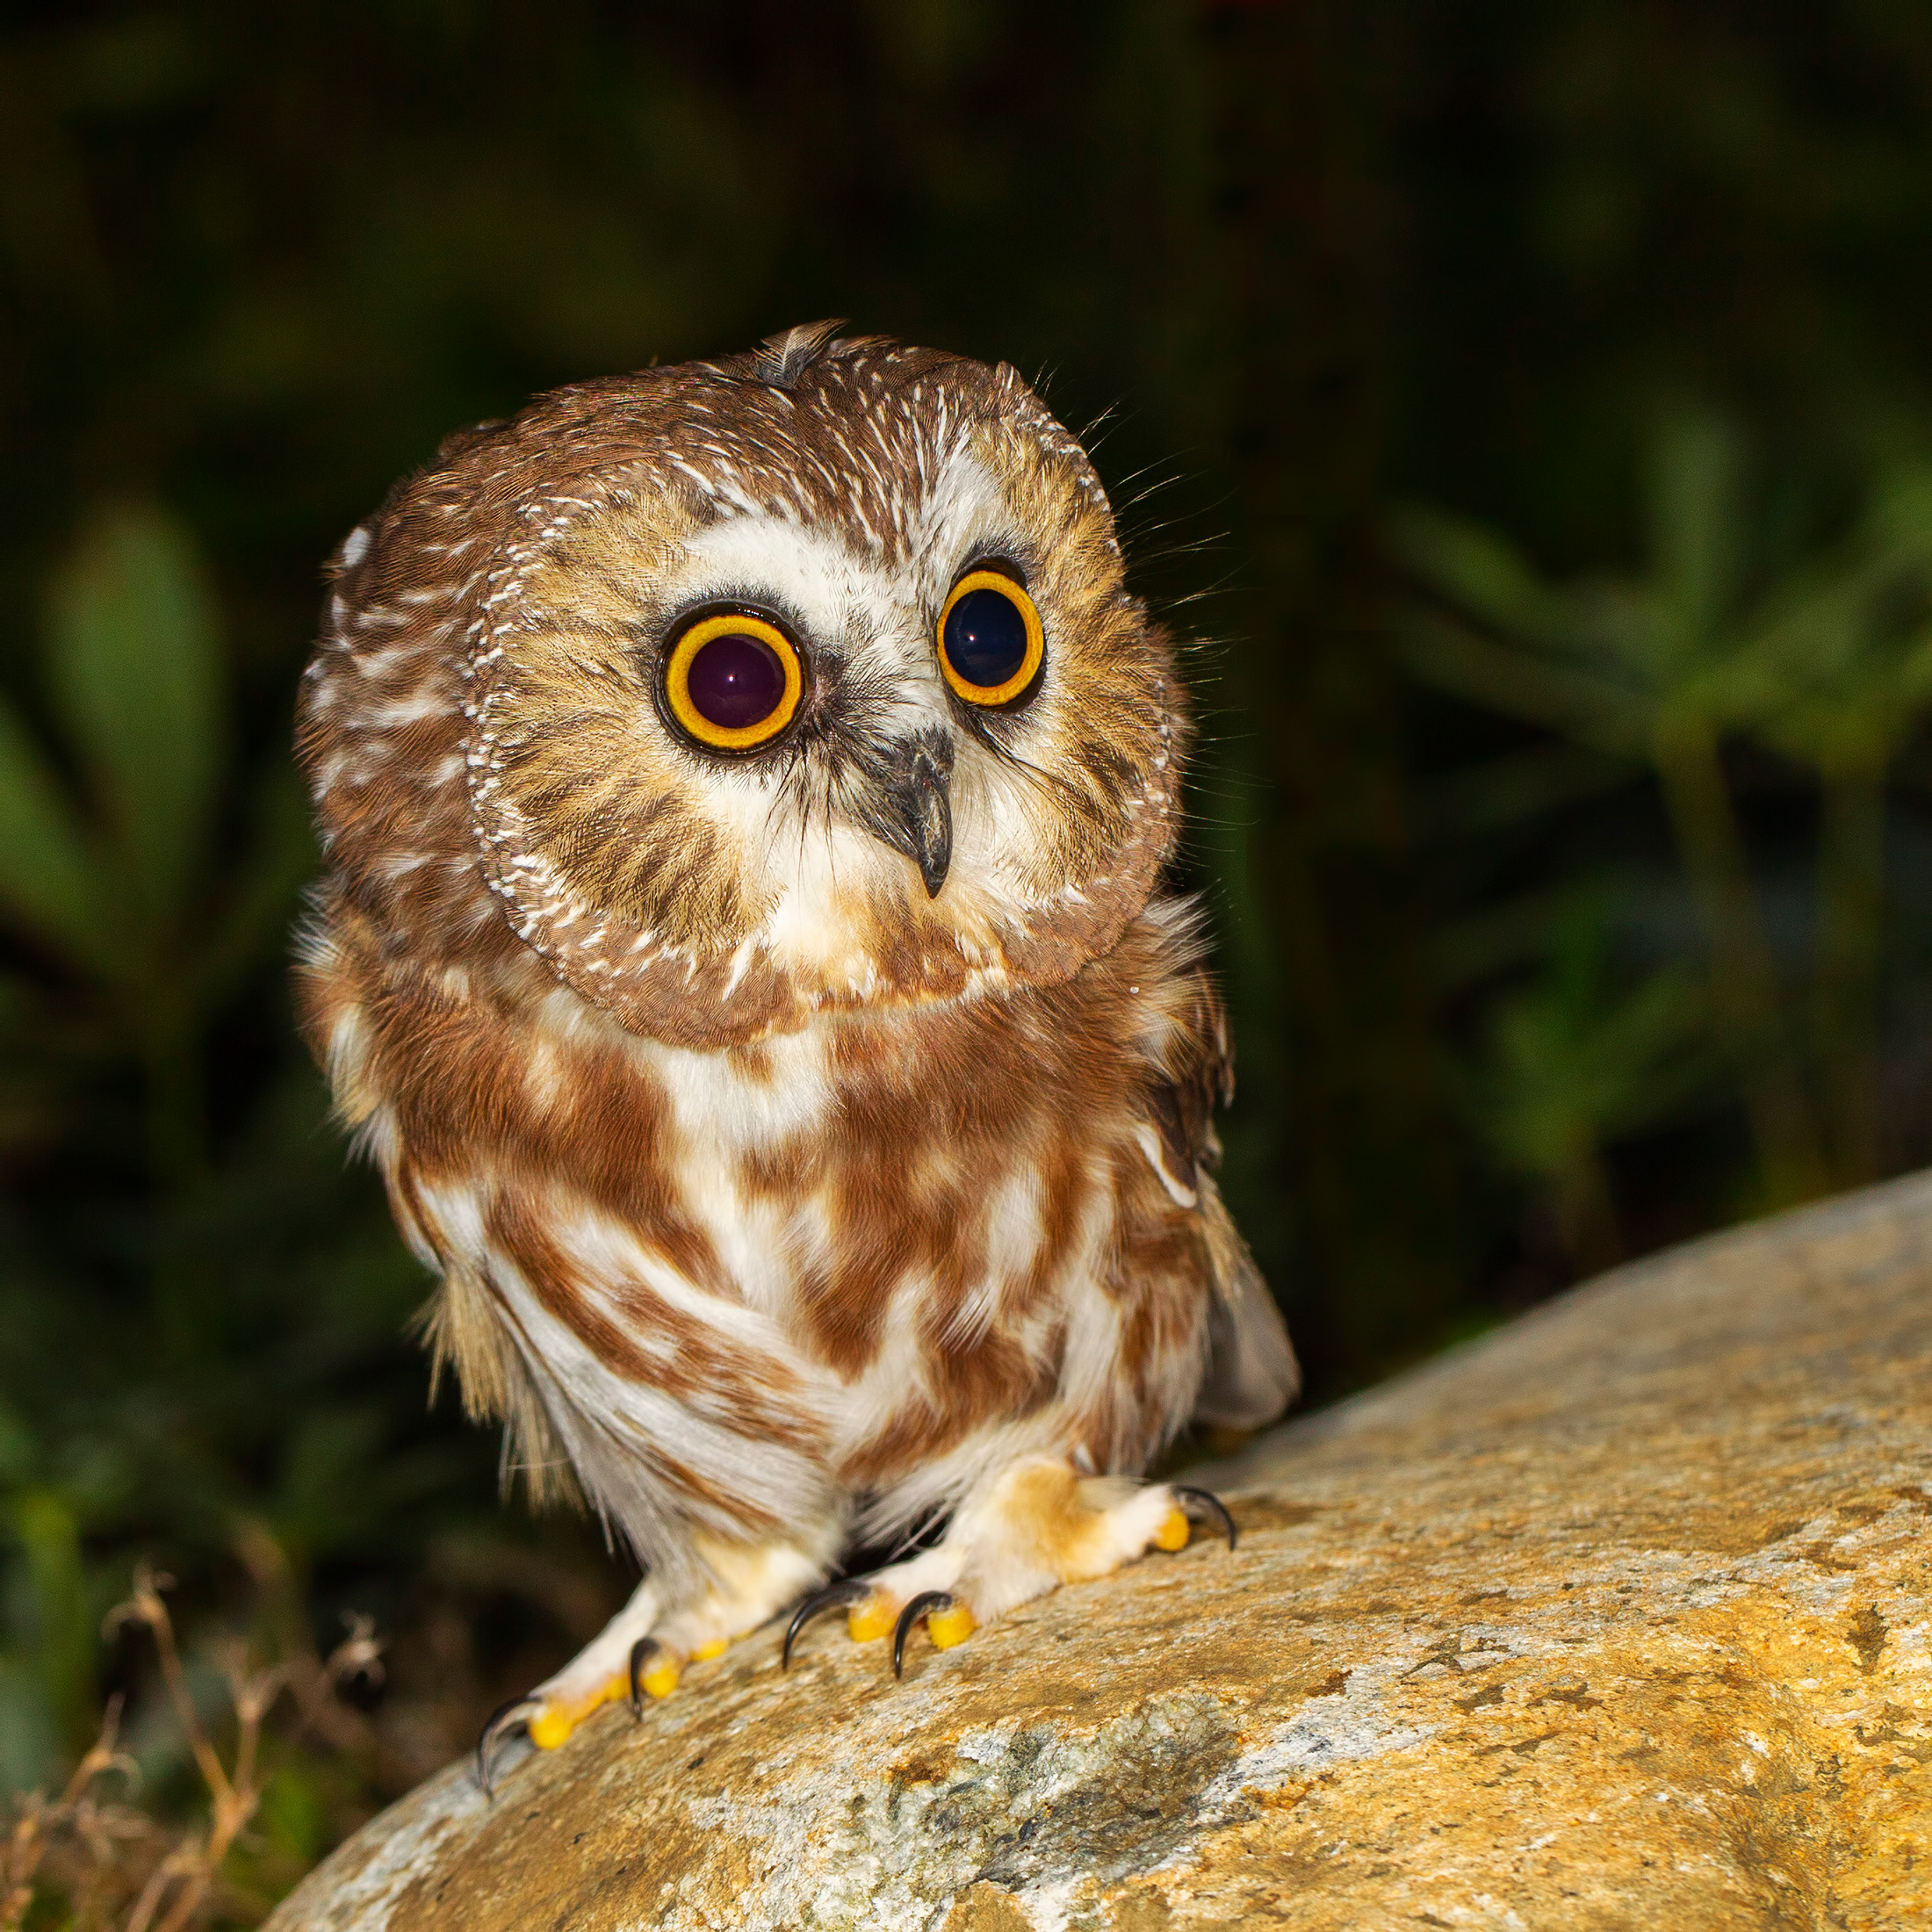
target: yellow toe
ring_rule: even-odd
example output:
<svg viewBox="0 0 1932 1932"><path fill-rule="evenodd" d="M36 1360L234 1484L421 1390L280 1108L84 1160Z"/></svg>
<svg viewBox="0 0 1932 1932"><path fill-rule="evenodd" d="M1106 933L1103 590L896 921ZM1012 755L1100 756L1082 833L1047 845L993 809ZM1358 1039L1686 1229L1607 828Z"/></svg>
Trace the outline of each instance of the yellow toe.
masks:
<svg viewBox="0 0 1932 1932"><path fill-rule="evenodd" d="M891 1633L896 1626L899 1607L895 1602L874 1593L850 1608L847 1614L848 1634L852 1641L861 1643L881 1639Z"/></svg>
<svg viewBox="0 0 1932 1932"><path fill-rule="evenodd" d="M708 1661L722 1654L729 1648L731 1639L721 1637L697 1645L691 1652L691 1661L696 1662Z"/></svg>
<svg viewBox="0 0 1932 1932"><path fill-rule="evenodd" d="M977 1620L970 1608L961 1603L931 1612L926 1620L927 1633L932 1645L938 1649L950 1648L964 1641L977 1628Z"/></svg>
<svg viewBox="0 0 1932 1932"><path fill-rule="evenodd" d="M1174 1552L1185 1548L1190 1540L1191 1523L1183 1511L1177 1508L1168 1514L1153 1538L1154 1546L1164 1551Z"/></svg>
<svg viewBox="0 0 1932 1932"><path fill-rule="evenodd" d="M615 1701L629 1694L627 1679L622 1674L612 1677L589 1696L573 1700L547 1701L543 1710L529 1720L526 1732L537 1748L547 1750L559 1748L591 1712L605 1703Z"/></svg>
<svg viewBox="0 0 1932 1932"><path fill-rule="evenodd" d="M528 1734L532 1742L540 1749L549 1750L560 1747L575 1727L576 1720L559 1708L547 1708L528 1723Z"/></svg>
<svg viewBox="0 0 1932 1932"><path fill-rule="evenodd" d="M659 1651L639 1677L641 1687L652 1698L660 1699L666 1698L676 1688L681 1675L681 1662L662 1651Z"/></svg>

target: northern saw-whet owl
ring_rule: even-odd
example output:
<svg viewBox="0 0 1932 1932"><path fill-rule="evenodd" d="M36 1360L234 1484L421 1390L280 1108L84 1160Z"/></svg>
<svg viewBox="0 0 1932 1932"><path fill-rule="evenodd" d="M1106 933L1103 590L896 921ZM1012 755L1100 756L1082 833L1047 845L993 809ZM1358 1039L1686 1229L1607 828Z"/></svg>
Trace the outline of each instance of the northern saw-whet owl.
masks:
<svg viewBox="0 0 1932 1932"><path fill-rule="evenodd" d="M1171 641L1128 589L1108 501L1085 453L1012 369L818 327L794 329L748 354L568 386L446 443L335 553L322 638L304 683L298 733L328 860L298 972L304 1024L345 1119L380 1167L400 1230L440 1280L427 1332L538 1498L577 1491L636 1552L645 1578L606 1632L487 1733L520 1723L547 1747L612 1697L667 1694L684 1669L786 1611L843 1605L854 1639L894 1634L894 1668L918 1619L941 1647L1039 1593L1184 1541L1213 1497L1135 1478L1190 1418L1248 1429L1280 1414L1297 1381L1286 1330L1215 1189L1214 1111L1232 1089L1227 1033L1188 902L1163 891L1190 727ZM897 1546L899 1561L827 1585L854 1550Z"/></svg>

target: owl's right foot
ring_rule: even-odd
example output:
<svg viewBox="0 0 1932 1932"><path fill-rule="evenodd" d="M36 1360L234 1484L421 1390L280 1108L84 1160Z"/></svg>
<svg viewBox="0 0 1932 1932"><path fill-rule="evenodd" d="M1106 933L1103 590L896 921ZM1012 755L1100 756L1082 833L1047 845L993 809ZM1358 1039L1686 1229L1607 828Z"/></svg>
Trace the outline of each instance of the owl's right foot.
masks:
<svg viewBox="0 0 1932 1932"><path fill-rule="evenodd" d="M631 1689L631 1660L634 1654L648 1657L639 1647L655 1642L652 1633L660 1621L661 1605L654 1584L647 1578L602 1633L562 1669L526 1695L501 1705L486 1723L477 1746L477 1781L487 1795L494 1792L495 1759L504 1741L521 1729L539 1749L555 1749L600 1706L624 1698ZM675 1685L684 1659L667 1652L659 1679L639 1685L666 1696Z"/></svg>
<svg viewBox="0 0 1932 1932"><path fill-rule="evenodd" d="M510 1700L491 1715L478 1742L476 1767L478 1783L487 1795L494 1791L495 1759L504 1741L521 1729L539 1749L556 1749L602 1705L628 1699L635 1715L641 1716L645 1698L663 1698L675 1690L688 1664L721 1655L732 1641L762 1625L825 1571L824 1561L789 1545L703 1548L703 1558L717 1582L696 1601L667 1613L654 1582L647 1577L610 1623L571 1662L526 1696Z"/></svg>

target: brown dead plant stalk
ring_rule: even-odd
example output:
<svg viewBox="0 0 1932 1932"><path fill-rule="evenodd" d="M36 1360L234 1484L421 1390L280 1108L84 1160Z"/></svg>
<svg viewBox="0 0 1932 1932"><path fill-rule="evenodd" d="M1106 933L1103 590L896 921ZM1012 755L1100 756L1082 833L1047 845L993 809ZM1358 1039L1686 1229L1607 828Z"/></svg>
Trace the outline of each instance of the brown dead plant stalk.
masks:
<svg viewBox="0 0 1932 1932"><path fill-rule="evenodd" d="M264 1721L285 1693L294 1705L295 1734L314 1731L337 1749L364 1745L367 1725L335 1695L350 1679L380 1677L380 1647L367 1618L351 1618L350 1635L324 1659L305 1640L278 1662L252 1669L244 1644L232 1639L215 1652L234 1717L234 1741L226 1763L197 1709L163 1595L173 1581L143 1563L137 1568L131 1597L109 1614L107 1631L136 1624L155 1641L164 1692L206 1793L207 1819L184 1831L170 1828L133 1804L104 1802L96 1787L111 1772L138 1782L138 1767L118 1746L120 1699L110 1702L99 1735L54 1801L37 1792L14 1797L0 1895L0 1932L19 1932L35 1900L49 1893L65 1905L67 1932L179 1932L210 1922L255 1923L269 1906L227 1882L228 1858L260 1806L264 1784L261 1750ZM268 1582L277 1565L257 1547L246 1552L258 1582Z"/></svg>

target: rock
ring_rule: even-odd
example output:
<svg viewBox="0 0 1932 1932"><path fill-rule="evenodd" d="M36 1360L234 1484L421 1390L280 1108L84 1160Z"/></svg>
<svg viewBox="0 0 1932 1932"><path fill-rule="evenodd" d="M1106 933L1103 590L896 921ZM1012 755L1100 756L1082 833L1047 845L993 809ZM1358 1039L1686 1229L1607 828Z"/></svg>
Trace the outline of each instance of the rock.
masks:
<svg viewBox="0 0 1932 1932"><path fill-rule="evenodd" d="M460 1764L428 1783L335 1852L274 1914L271 1932L823 1927L966 1932L1249 1926L1581 1928L1887 1927L1932 1919L1932 1177L1921 1177L1697 1244L1617 1273L1379 1390L1274 1433L1219 1473L1244 1531L1236 1554L1209 1540L1036 1604L944 1654L916 1643L898 1684L879 1652L815 1626L787 1676L770 1632L703 1667L640 1724L609 1706L555 1754L526 1755L487 1803Z"/></svg>

